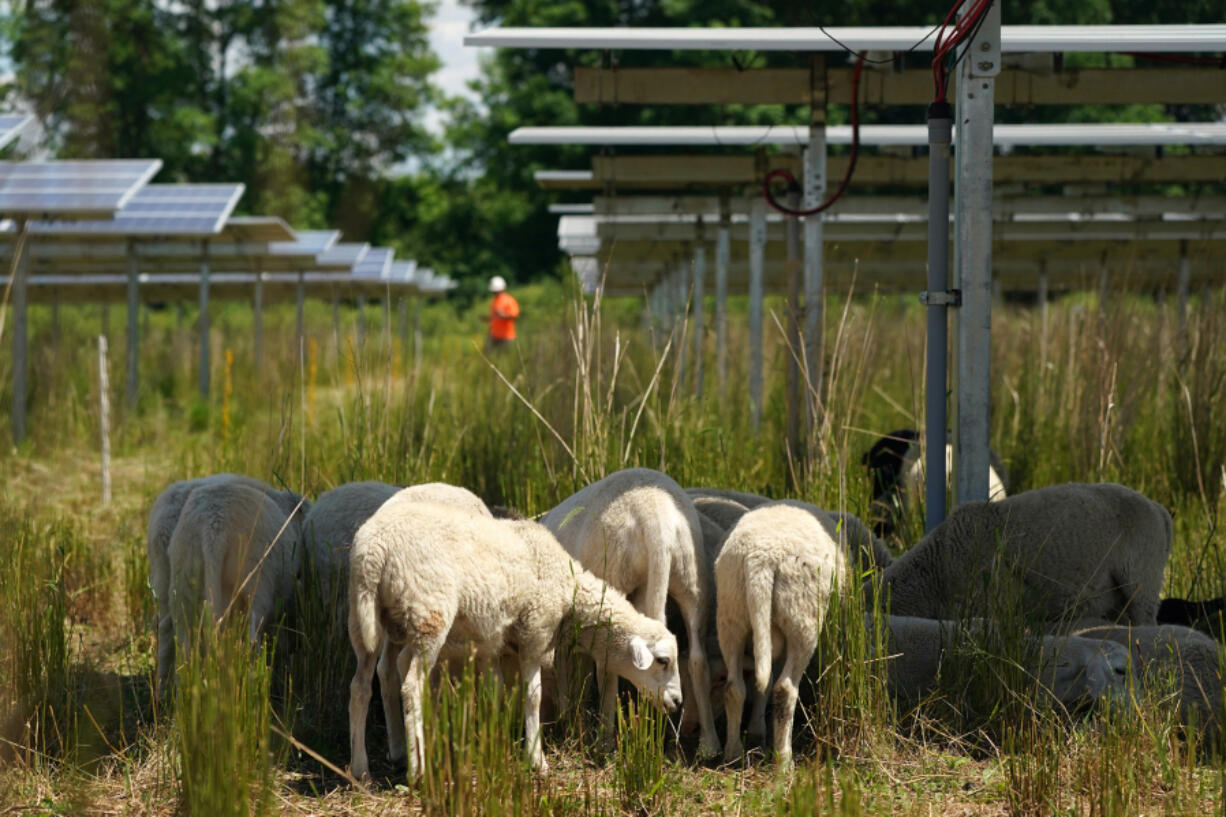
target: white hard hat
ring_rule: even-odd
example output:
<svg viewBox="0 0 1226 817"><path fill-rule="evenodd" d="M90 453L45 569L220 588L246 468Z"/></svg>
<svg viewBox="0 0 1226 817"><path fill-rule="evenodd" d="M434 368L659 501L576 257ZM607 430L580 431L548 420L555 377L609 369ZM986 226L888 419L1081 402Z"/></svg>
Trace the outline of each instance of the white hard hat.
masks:
<svg viewBox="0 0 1226 817"><path fill-rule="evenodd" d="M492 293L499 293L505 291L507 286L504 277L495 275L489 280L489 291Z"/></svg>

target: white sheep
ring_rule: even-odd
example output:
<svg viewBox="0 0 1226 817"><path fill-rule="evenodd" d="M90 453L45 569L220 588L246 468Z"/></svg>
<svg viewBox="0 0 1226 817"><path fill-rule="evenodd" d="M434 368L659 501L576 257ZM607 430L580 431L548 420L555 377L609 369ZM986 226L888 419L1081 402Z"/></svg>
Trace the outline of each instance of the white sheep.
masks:
<svg viewBox="0 0 1226 817"><path fill-rule="evenodd" d="M249 613L249 636L254 644L279 603L290 602L300 562L302 511L287 515L270 493L242 482L220 481L201 484L191 490L183 504L167 550L170 576L169 598L175 639L186 651L202 615L212 622L222 622L232 607Z"/></svg>
<svg viewBox="0 0 1226 817"><path fill-rule="evenodd" d="M807 510L778 502L755 509L744 515L728 535L714 566L718 603L717 622L720 646L727 668L726 708L727 720L726 762L740 758L744 752L739 728L746 691L740 668L748 637L752 634L756 698L750 724L751 737L764 738L766 694L770 682L772 658L786 651L786 659L774 689L774 749L781 766L791 763L791 734L799 682L816 648L818 637L831 596L845 581L845 556L823 525Z"/></svg>
<svg viewBox="0 0 1226 817"><path fill-rule="evenodd" d="M1144 686L1166 692L1172 679L1179 697L1179 710L1184 726L1195 730L1212 742L1219 740L1223 697L1223 682L1220 645L1214 639L1195 629L1173 625L1148 626L1102 626L1084 629L1075 633L1082 638L1107 641L1127 648L1131 653L1133 674Z"/></svg>
<svg viewBox="0 0 1226 817"><path fill-rule="evenodd" d="M922 457L919 432L912 429L898 429L880 438L862 458L862 463L869 468L872 485L872 501L877 513L875 528L878 535L887 536L894 532L897 521L906 515L913 497L923 499L925 492L925 463ZM997 501L1007 496L1004 465L995 450L989 450L989 501ZM947 442L945 454L945 473L950 476L953 466L953 448Z"/></svg>
<svg viewBox="0 0 1226 817"><path fill-rule="evenodd" d="M325 598L332 598L331 589L337 581L346 588L351 548L356 531L382 507L389 504L425 502L448 506L461 511L492 518L491 512L482 500L467 489L442 483L427 483L404 488L380 482L346 483L321 495L313 505L305 523L306 549L314 561L321 591ZM382 704L388 728L389 759L394 761L404 757L406 743L401 714L400 692L402 681L398 672L392 646L385 641L381 648L377 669ZM337 621L343 624L347 619L348 593L343 590L337 601ZM462 648L455 647L446 653L447 658L464 654Z"/></svg>
<svg viewBox="0 0 1226 817"><path fill-rule="evenodd" d="M681 702L676 639L663 624L637 613L625 598L573 561L544 527L530 521L498 521L444 506L425 503L388 503L357 531L351 554L349 630L358 665L350 688L351 771L359 777L369 774L364 735L371 679L384 634L397 648L408 750L408 778L414 780L423 764L422 686L448 637L467 639L480 655L496 655L506 644L516 647L525 684L525 738L534 767L546 769L540 735L541 671L564 629L574 624L578 646L593 655L599 668L632 680L643 692L674 710Z"/></svg>
<svg viewBox="0 0 1226 817"><path fill-rule="evenodd" d="M667 598L673 598L685 624L688 641L687 672L683 674L688 696L682 724L692 724L695 708L700 731L699 753L712 757L720 748L710 700L710 668L705 655L709 613L713 603L712 560L704 544L701 521L689 496L675 481L657 470L638 468L618 471L581 490L552 509L540 520L579 563L631 599L639 610L659 622L665 622ZM599 677L602 719L607 736L615 731L617 680L607 673ZM558 662L558 680L564 686L569 674L564 660ZM559 704L565 709L565 686L559 688Z"/></svg>
<svg viewBox="0 0 1226 817"><path fill-rule="evenodd" d="M160 493L151 508L147 533L147 556L150 568L150 584L157 608L155 676L155 686L159 695L167 691L166 683L173 671L175 644L170 599L171 571L168 553L171 539L184 505L192 490L203 485L230 484L245 485L268 494L287 516L295 512L302 500L300 495L290 491L278 491L260 480L244 475L229 473L220 473L190 480L174 482Z"/></svg>
<svg viewBox="0 0 1226 817"><path fill-rule="evenodd" d="M1037 489L994 502L971 502L958 507L949 518L879 574L891 614L958 620L976 616L993 617L1018 612L1004 608L1014 604L1028 618L1069 627L1106 623L1154 624L1165 566L1172 542L1172 522L1165 508L1135 491L1119 485L1070 483Z"/></svg>
<svg viewBox="0 0 1226 817"><path fill-rule="evenodd" d="M1032 642L1023 649L1025 658L1037 662L1026 670L1062 705L1070 710L1103 698L1121 699L1127 688L1128 657L1125 648L1101 638L1045 635L1028 637ZM982 621L960 622L894 615L883 617L882 630L887 688L892 695L910 703L919 702L936 689L942 667L953 659L959 644L975 644L982 635ZM865 614L865 623L871 637L874 631L873 615Z"/></svg>

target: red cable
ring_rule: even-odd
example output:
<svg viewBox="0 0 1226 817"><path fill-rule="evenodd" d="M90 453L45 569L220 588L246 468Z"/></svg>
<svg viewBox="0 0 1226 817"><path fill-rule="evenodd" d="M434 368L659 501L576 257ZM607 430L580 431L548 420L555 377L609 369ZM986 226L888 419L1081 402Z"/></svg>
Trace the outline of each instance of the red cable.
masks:
<svg viewBox="0 0 1226 817"><path fill-rule="evenodd" d="M851 109L852 141L848 167L838 188L825 202L808 209L794 209L780 203L774 199L770 189L771 182L777 178L785 179L789 186L798 186L794 176L786 169L777 169L768 173L762 185L763 197L772 208L784 214L796 217L808 216L822 212L832 206L846 190L856 165L859 143L858 100L858 89L861 72L864 64L865 56L861 51L853 71L851 95Z"/></svg>

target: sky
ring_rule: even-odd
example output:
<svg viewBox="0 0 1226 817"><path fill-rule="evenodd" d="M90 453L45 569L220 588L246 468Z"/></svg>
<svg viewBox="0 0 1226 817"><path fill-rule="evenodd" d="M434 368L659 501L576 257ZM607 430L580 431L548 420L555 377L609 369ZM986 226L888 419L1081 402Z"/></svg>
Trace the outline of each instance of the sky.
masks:
<svg viewBox="0 0 1226 817"><path fill-rule="evenodd" d="M478 56L489 49L465 48L462 43L462 38L469 30L473 16L472 9L462 5L456 0L441 0L438 4L437 11L430 23L430 44L441 63L441 68L432 78L446 95L460 95L476 98L466 87L466 82L478 76ZM426 118L427 126L437 133L441 128L441 117L437 111L431 111Z"/></svg>

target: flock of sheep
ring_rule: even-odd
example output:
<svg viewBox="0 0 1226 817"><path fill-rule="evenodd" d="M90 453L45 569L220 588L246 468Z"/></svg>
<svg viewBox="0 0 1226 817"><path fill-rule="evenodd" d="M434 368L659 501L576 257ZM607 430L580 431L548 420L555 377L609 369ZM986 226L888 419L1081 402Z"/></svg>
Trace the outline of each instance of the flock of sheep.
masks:
<svg viewBox="0 0 1226 817"><path fill-rule="evenodd" d="M592 660L606 735L614 734L619 676L670 711L681 709L681 731L699 734L699 754L714 757L720 750L713 696L726 715L724 760L743 758L742 715L747 695L742 663L751 668L753 702L747 730L750 742L764 741L766 704L773 702L773 750L781 766L792 761L792 724L801 680L813 657L828 608L838 594L862 581L865 626L884 630L887 687L898 698L916 701L929 693L959 640L990 627L1004 614L1023 616L1033 664L1026 668L1049 695L1069 708L1125 694L1133 679L1144 684L1155 670L1177 675L1185 721L1216 728L1222 693L1217 641L1190 627L1159 624L1159 593L1172 541L1171 517L1163 507L1132 490L1115 484L1066 484L958 507L947 520L899 558L857 517L808 504L713 488L683 488L661 471L628 468L586 487L534 522L493 510L465 488L436 483L403 488L376 482L347 483L310 501L245 476L220 474L170 485L152 505L148 535L151 581L158 608L157 684L162 692L172 683L176 649L190 650L196 627L245 612L255 642L280 606L290 600L307 559L318 577L315 590L337 600L336 623L346 622L356 661L349 702L352 775L369 775L365 730L373 675L378 672L391 760L406 758L410 781L420 773L423 754L422 696L436 663L469 661L502 679L504 666L515 667L524 689L526 750L536 768L546 768L540 725L548 669L553 668L557 712L568 711L572 662ZM681 618L669 629L669 601Z"/></svg>

